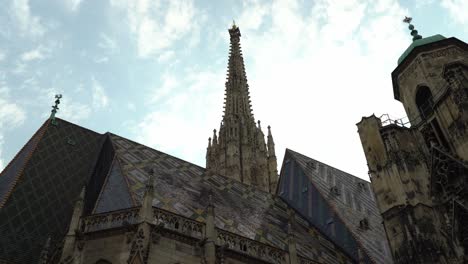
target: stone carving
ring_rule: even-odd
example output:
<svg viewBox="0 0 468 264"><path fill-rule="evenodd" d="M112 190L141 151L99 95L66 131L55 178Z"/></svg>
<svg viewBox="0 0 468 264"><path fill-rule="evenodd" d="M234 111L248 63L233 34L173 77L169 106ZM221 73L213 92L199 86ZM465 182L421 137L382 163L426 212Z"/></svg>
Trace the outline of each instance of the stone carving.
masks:
<svg viewBox="0 0 468 264"><path fill-rule="evenodd" d="M140 228L137 233L132 243L129 259L128 259L127 263L133 263L136 258L140 258L140 259L143 263L147 263L149 252L149 245L145 245L144 241L145 237L144 232L142 228ZM138 263L140 262L135 262Z"/></svg>
<svg viewBox="0 0 468 264"><path fill-rule="evenodd" d="M217 244L224 245L227 249L244 254L259 259L272 263L279 263L277 264L287 263L286 258L287 253L284 251L267 245L232 233L222 230L218 229Z"/></svg>
<svg viewBox="0 0 468 264"><path fill-rule="evenodd" d="M153 208L153 213L154 221L162 227L171 230L201 239L203 236L203 228L204 224L191 219L187 218L181 216L164 210L159 208Z"/></svg>
<svg viewBox="0 0 468 264"><path fill-rule="evenodd" d="M138 207L134 207L128 209L111 212L93 215L83 218L82 217L82 221L81 232L90 232L118 227L130 224L136 224L138 217Z"/></svg>
<svg viewBox="0 0 468 264"><path fill-rule="evenodd" d="M445 57L449 56L453 57L457 55L461 54L461 52L458 48L452 47L448 48L439 50L426 54L427 57L431 59L433 59L441 57Z"/></svg>

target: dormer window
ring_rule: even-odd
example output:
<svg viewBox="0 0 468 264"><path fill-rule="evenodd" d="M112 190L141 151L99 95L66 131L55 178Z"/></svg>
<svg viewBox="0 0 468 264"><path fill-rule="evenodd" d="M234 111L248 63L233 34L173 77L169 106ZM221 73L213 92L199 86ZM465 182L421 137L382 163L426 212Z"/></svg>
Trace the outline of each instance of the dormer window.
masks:
<svg viewBox="0 0 468 264"><path fill-rule="evenodd" d="M359 221L359 225L360 229L364 230L368 230L369 228L369 223L367 218L363 218L363 219Z"/></svg>
<svg viewBox="0 0 468 264"><path fill-rule="evenodd" d="M419 87L417 92L416 95L416 104L417 106L422 119L426 119L432 112L434 103L433 100L432 94L430 90L427 86L423 86Z"/></svg>

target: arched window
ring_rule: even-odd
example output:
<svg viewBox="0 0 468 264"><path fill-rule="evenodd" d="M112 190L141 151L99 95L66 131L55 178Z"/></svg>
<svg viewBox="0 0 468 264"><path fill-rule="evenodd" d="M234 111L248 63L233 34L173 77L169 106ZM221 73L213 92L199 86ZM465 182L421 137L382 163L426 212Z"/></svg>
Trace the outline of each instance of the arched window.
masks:
<svg viewBox="0 0 468 264"><path fill-rule="evenodd" d="M422 118L426 118L432 113L433 103L433 99L432 94L430 90L427 86L422 86L420 87L419 87L417 92L416 95L416 104Z"/></svg>

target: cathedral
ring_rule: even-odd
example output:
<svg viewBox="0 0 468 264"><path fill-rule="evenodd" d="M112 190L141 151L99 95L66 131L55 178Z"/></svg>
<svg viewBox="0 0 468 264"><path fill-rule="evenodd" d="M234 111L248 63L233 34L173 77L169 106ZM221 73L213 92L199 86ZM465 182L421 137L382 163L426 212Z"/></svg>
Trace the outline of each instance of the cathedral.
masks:
<svg viewBox="0 0 468 264"><path fill-rule="evenodd" d="M207 141L206 169L110 132L101 134L56 117L60 95L50 116L0 174L0 263L23 264L35 263L88 264L126 263L209 264L221 263L330 264L463 263L468 231L463 224L468 222L466 179L468 103L468 45L455 38L445 38L439 35L423 39L414 31L414 41L400 59L398 66L392 74L395 98L403 103L411 121L411 125L398 121L383 120L374 116L363 118L358 126L371 177L369 182L290 149L286 149L279 172L272 131L268 125L265 131L254 117L240 42L240 30L235 24L229 29L230 45L223 113L220 126Z"/></svg>
<svg viewBox="0 0 468 264"><path fill-rule="evenodd" d="M364 118L357 124L359 134L368 164L373 189L395 263L468 263L468 258L465 253L468 249L468 44L454 37L449 38L439 35L422 38L412 24L408 25L414 40L398 60L398 65L392 73L394 98L402 103L408 117L406 120L393 120L387 116L379 117L372 115ZM405 18L405 22L411 22L411 18Z"/></svg>

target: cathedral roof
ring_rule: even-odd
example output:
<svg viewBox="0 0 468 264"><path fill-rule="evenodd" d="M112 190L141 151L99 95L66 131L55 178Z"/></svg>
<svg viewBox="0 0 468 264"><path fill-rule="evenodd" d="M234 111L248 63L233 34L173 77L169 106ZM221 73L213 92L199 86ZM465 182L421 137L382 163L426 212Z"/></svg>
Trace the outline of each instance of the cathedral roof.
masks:
<svg viewBox="0 0 468 264"><path fill-rule="evenodd" d="M38 255L42 245L51 233L56 240L65 232L71 214L73 202L78 196L83 185L86 184L86 195L84 201L84 213L89 215L129 208L141 205L146 181L149 177L149 169L153 168L155 181L153 206L201 222L205 221L207 204L211 195L215 210L215 223L217 228L287 251L288 247L288 223L292 223L291 232L296 241L298 254L303 257L323 263L342 263L346 255L337 245L323 235L312 225L298 214L294 214L294 221L289 221L291 209L280 197L220 175L207 175L204 168L111 133L99 134L56 117L57 125L52 125L49 119L44 124L0 175L3 186L7 186L7 191L2 191L3 206L0 211L0 233L5 235L0 237L0 244L9 246L0 248L0 257L11 257L21 262L30 262Z"/></svg>
<svg viewBox="0 0 468 264"><path fill-rule="evenodd" d="M297 152L287 149L285 159L290 158L294 159L299 165L307 177L332 209L345 225L347 229L351 231L352 235L359 243L367 255L373 259L375 263L391 263L391 257L386 240L387 241L380 214L369 182L320 162ZM362 224L364 219L367 219L368 228L363 228ZM336 196L331 192L335 187L338 191Z"/></svg>
<svg viewBox="0 0 468 264"><path fill-rule="evenodd" d="M150 148L114 134L108 134L115 154L92 212L94 214L102 213L140 205L142 201L146 182L149 177L149 169L153 168L155 181L153 206L202 222L205 222L206 210L210 194L215 207L215 221L216 227L287 251L288 205L279 197L260 190L237 181L220 175L207 175L204 168ZM334 251L335 245L322 236L301 217L296 216L293 232L297 240L298 253L304 257L314 260L326 261L326 263L338 263L337 257L330 250Z"/></svg>
<svg viewBox="0 0 468 264"><path fill-rule="evenodd" d="M93 169L105 136L58 118L58 125L54 125L48 120L43 124L0 174L0 263L4 258L16 263L34 263L49 235L55 239L66 231L73 208L73 202L79 194L83 185L88 181L90 173Z"/></svg>

